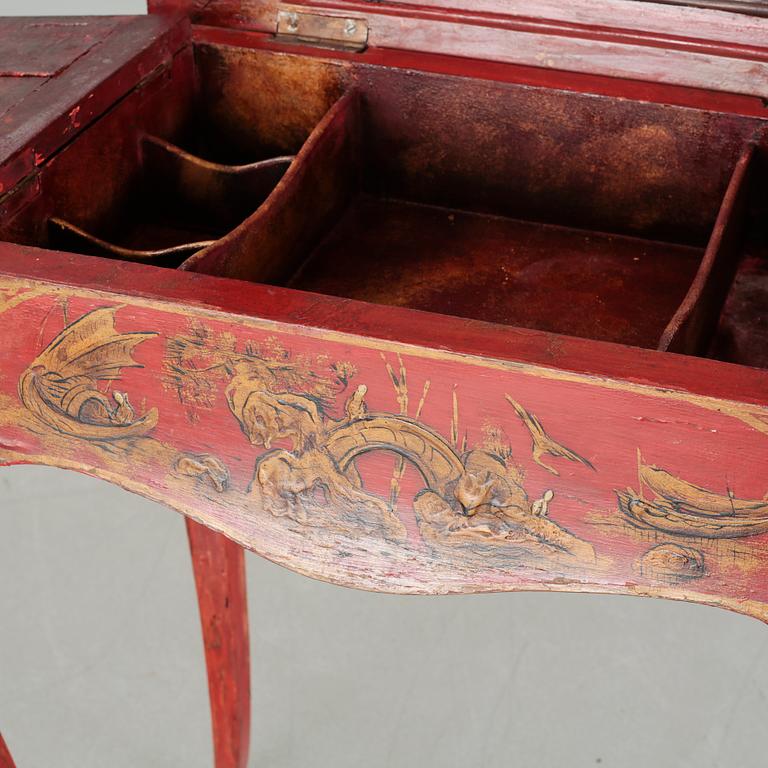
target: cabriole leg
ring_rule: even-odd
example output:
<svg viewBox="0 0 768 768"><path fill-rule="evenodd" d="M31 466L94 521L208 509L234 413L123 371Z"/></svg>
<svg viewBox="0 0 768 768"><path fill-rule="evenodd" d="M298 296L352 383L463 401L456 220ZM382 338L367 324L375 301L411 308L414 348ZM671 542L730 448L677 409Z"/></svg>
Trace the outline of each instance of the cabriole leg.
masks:
<svg viewBox="0 0 768 768"><path fill-rule="evenodd" d="M250 728L250 685L249 640L246 593L244 550L233 541L187 518L186 522L201 618L209 687L215 760L215 768L245 768L248 759Z"/></svg>
<svg viewBox="0 0 768 768"><path fill-rule="evenodd" d="M9 750L3 738L2 733L0 733L0 768L15 768L15 765Z"/></svg>

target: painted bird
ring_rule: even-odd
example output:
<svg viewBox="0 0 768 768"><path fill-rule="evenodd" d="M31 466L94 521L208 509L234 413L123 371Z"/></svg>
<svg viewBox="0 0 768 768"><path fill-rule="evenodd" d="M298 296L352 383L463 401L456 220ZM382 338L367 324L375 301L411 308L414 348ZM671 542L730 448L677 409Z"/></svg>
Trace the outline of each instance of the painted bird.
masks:
<svg viewBox="0 0 768 768"><path fill-rule="evenodd" d="M586 459L556 441L549 436L536 416L528 411L507 394L505 398L512 406L531 434L533 459L538 464L554 475L560 475L558 470L542 461L542 457L546 454L555 457L559 457L580 463L594 470L594 466Z"/></svg>

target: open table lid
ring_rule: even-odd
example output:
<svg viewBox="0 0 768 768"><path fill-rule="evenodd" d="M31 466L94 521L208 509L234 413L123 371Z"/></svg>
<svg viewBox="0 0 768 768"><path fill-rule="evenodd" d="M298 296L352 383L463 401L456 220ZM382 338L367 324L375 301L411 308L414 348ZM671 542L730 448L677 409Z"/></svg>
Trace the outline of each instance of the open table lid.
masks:
<svg viewBox="0 0 768 768"><path fill-rule="evenodd" d="M35 169L134 88L142 80L168 66L175 53L189 42L189 24L183 19L166 19L156 16L20 17L0 17L0 150L0 217L7 214L4 196L23 180L28 180L33 194Z"/></svg>
<svg viewBox="0 0 768 768"><path fill-rule="evenodd" d="M574 0L565 4L557 0L432 0L403 3L362 0L300 0L292 2L258 0L149 0L150 11L180 11L189 14L196 25L254 30L274 34L283 40L361 51L367 48L391 49L447 55L549 69L693 87L768 98L768 0L693 0L687 4L666 0L645 3L638 0Z"/></svg>

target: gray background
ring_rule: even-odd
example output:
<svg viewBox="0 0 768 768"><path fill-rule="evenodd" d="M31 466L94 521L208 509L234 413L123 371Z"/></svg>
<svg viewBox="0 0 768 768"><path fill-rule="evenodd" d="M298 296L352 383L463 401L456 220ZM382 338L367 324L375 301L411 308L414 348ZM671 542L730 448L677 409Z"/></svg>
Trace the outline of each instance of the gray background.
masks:
<svg viewBox="0 0 768 768"><path fill-rule="evenodd" d="M531 594L420 598L366 594L309 581L251 555L247 556L253 660L252 766L273 768L407 768L526 767L649 766L686 768L766 766L764 735L768 706L768 628L751 619L700 606L619 597ZM211 766L211 747L202 646L183 521L177 514L99 481L51 468L17 467L0 470L0 725L20 768ZM0 0L0 14L135 13L144 11L144 2Z"/></svg>
<svg viewBox="0 0 768 768"><path fill-rule="evenodd" d="M253 556L247 557L253 658L252 766L276 768L443 768L520 766L536 768L765 766L765 724L768 713L768 627L748 618L707 607L638 598L553 594L514 594L424 598L366 594L311 581ZM176 513L93 479L60 470L25 466L0 469L0 724L21 768L212 766L202 645L183 521Z"/></svg>

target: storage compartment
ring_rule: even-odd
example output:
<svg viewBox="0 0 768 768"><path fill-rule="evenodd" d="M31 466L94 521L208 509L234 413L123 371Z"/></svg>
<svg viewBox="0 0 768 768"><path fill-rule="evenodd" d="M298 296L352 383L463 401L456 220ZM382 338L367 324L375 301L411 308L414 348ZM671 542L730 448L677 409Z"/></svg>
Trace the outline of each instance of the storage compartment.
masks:
<svg viewBox="0 0 768 768"><path fill-rule="evenodd" d="M219 164L201 158L157 137L145 135L140 142L141 163L138 178L128 186L117 203L121 215L107 215L94 232L85 230L65 218L56 216L49 219L49 246L54 248L98 255L111 255L132 260L176 264L182 259L211 244L246 217L266 199L292 161L293 156L280 156L245 164Z"/></svg>
<svg viewBox="0 0 768 768"><path fill-rule="evenodd" d="M361 196L352 203L330 235L320 243L290 285L307 290L379 303L405 306L481 320L655 348L667 324L685 296L698 269L703 252L701 248L653 241L365 196Z"/></svg>
<svg viewBox="0 0 768 768"><path fill-rule="evenodd" d="M156 72L69 144L42 169L39 177L24 184L1 201L0 236L10 240L62 250L177 267L186 257L219 239L254 212L269 196L318 122L341 91L317 99L317 84L310 78L288 96L285 70L279 63L234 88L237 74L219 79L217 69L188 47L176 56L168 70ZM303 99L302 88L310 95Z"/></svg>
<svg viewBox="0 0 768 768"><path fill-rule="evenodd" d="M41 194L10 209L3 222L4 237L54 248L134 260L350 298L631 345L700 354L733 355L725 341L712 342L721 309L747 242L766 226L765 201L753 191L762 175L763 120L664 104L426 72L266 50L197 43L193 56L178 56L172 71L147 83L76 139L42 171ZM738 298L729 301L725 324L744 326ZM94 185L93 168L105 183Z"/></svg>
<svg viewBox="0 0 768 768"><path fill-rule="evenodd" d="M298 205L302 184L288 174L272 210L257 215L219 243L189 259L184 268L282 284L304 290L633 345L702 353L708 345L746 224L742 211L758 121L698 110L446 76L361 67L348 86L352 93L336 106L315 139L333 146L334 163L327 163L328 153L318 153L303 160L311 184L323 183L322 204ZM292 227L279 224L280 208L295 208ZM229 52L218 52L220 69L231 61ZM274 269L282 253L282 269Z"/></svg>

